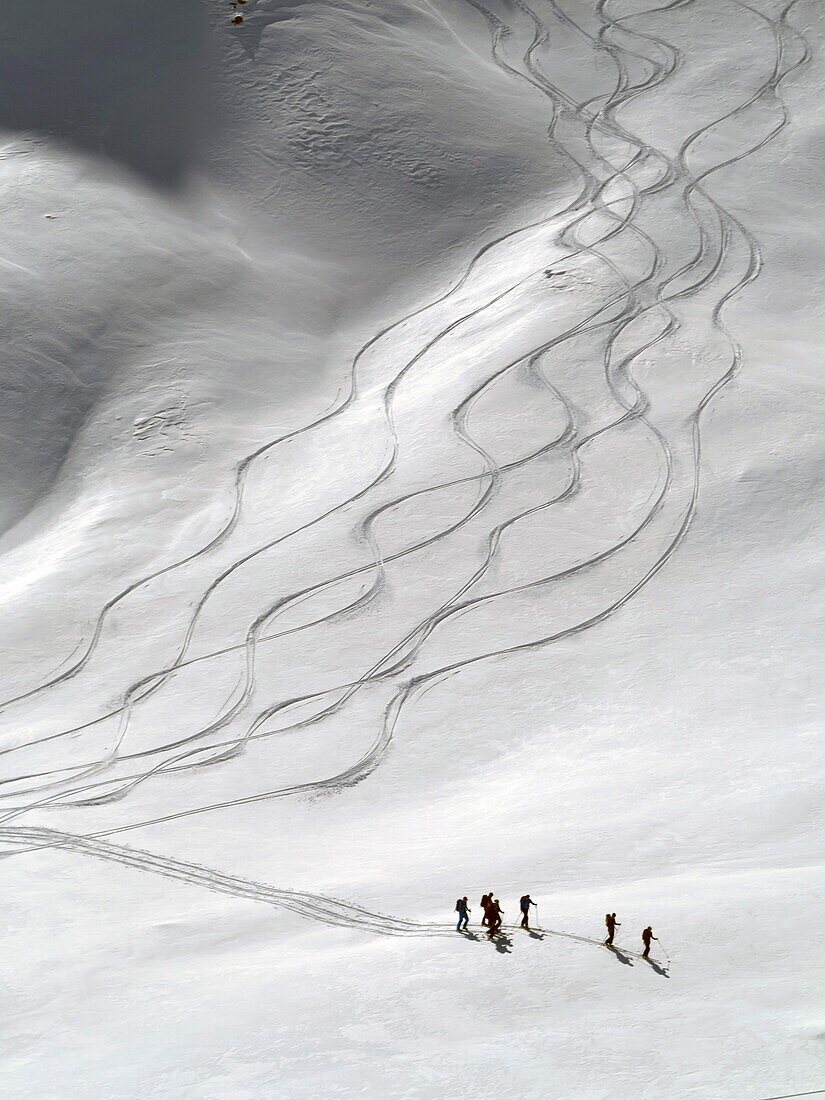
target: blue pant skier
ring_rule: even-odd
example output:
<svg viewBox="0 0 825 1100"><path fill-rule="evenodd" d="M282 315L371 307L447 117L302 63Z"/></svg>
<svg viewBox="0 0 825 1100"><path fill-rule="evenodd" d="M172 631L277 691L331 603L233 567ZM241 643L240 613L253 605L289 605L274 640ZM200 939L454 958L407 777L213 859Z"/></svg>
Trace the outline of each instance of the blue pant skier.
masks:
<svg viewBox="0 0 825 1100"><path fill-rule="evenodd" d="M458 914L457 931L466 930L468 926L469 913L468 904L468 898L465 897L457 900L455 910Z"/></svg>

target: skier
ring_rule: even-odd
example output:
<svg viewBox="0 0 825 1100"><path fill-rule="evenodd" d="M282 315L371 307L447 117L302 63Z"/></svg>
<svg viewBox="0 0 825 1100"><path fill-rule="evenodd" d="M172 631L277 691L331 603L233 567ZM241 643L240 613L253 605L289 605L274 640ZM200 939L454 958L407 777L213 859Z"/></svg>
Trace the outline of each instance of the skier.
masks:
<svg viewBox="0 0 825 1100"><path fill-rule="evenodd" d="M648 926L643 930L642 937L645 948L642 957L647 958L649 957L650 948L652 939L658 942L658 938L653 935L651 926Z"/></svg>
<svg viewBox="0 0 825 1100"><path fill-rule="evenodd" d="M488 935L490 939L501 930L502 920L503 910L501 909L499 901L490 896L490 902L487 913L489 929Z"/></svg>
<svg viewBox="0 0 825 1100"><path fill-rule="evenodd" d="M458 914L457 931L467 930L469 917L468 900L466 896L457 900L455 910Z"/></svg>
<svg viewBox="0 0 825 1100"><path fill-rule="evenodd" d="M493 905L493 895L491 893L485 896L483 925L488 926L488 934L492 935L492 930L495 923L495 917Z"/></svg>
<svg viewBox="0 0 825 1100"><path fill-rule="evenodd" d="M529 910L531 904L537 908L537 904L530 897L528 893L520 898L520 907L522 915L521 927L529 930Z"/></svg>
<svg viewBox="0 0 825 1100"><path fill-rule="evenodd" d="M488 910L492 901L493 893L491 890L489 893L482 895L480 902L480 906L485 915L483 917L481 922L482 926L488 925Z"/></svg>
<svg viewBox="0 0 825 1100"><path fill-rule="evenodd" d="M616 921L616 913L607 913L604 921L608 931L608 938L604 941L606 946L612 946L616 927L620 927L621 923Z"/></svg>

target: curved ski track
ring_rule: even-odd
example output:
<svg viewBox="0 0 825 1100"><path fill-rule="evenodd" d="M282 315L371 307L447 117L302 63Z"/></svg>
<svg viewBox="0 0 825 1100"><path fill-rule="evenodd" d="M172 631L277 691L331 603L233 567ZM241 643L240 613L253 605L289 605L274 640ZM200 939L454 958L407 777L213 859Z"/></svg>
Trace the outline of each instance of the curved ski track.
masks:
<svg viewBox="0 0 825 1100"><path fill-rule="evenodd" d="M285 596L263 610L248 628L244 642L186 660L199 615L213 592L242 565L364 498L393 476L399 451L393 404L397 390L416 365L447 336L524 288L536 276L534 271L436 329L384 387L383 412L392 452L377 474L358 492L313 519L237 559L212 581L196 604L175 662L130 686L119 707L82 726L5 749L3 756L80 731L120 714L121 723L113 749L103 760L3 780L6 785L40 778L47 783L8 793L7 798L61 788L55 793L5 811L3 823L41 806L97 804L123 796L155 774L222 761L239 754L250 740L313 725L342 708L362 687L392 678L413 664L428 637L442 624L476 606L528 589L537 589L599 565L637 541L664 508L674 483L670 440L648 419L649 403L632 376L632 363L674 333L681 324L672 307L723 279L736 237L748 258L743 271L717 298L709 319L729 348L729 367L704 392L689 420L693 470L681 518L662 552L627 589L586 619L562 630L440 666L400 685L386 708L383 725L370 748L346 770L328 778L177 812L84 836L38 827L0 825L0 836L16 853L55 846L212 889L280 906L321 921L391 935L451 934L452 928L385 917L334 899L277 889L104 841L101 837L237 804L352 785L376 768L407 705L431 685L480 662L540 648L592 628L617 612L660 572L682 542L696 512L700 483L702 414L740 368L743 351L724 321L725 306L759 276L763 254L748 229L712 197L705 185L713 174L762 150L788 123L788 112L778 93L782 82L811 58L805 39L787 20L798 0L788 0L774 20L742 0L730 0L730 6L751 13L770 27L775 48L769 75L749 98L687 136L672 158L627 131L616 116L629 101L661 85L685 63L682 54L664 40L628 26L630 21L691 6L696 0L678 0L616 19L610 13L610 0L597 0L596 9L601 25L596 38L574 21L557 0L544 0L554 17L612 58L617 74L613 91L576 104L545 76L540 58L551 42L552 30L528 3L513 0L513 8L532 24L533 34L517 68L504 59L502 48L515 29L475 0L466 0L490 25L492 59L509 77L526 81L548 100L552 113L547 138L568 157L582 178L581 192L564 208L489 242L473 256L462 275L442 295L376 333L353 357L347 397L319 419L269 441L242 460L235 471L233 508L228 520L206 545L184 558L133 582L104 605L81 656L60 674L0 704L0 709L35 696L77 675L96 651L108 613L138 588L203 556L229 539L240 517L245 482L252 463L275 448L344 414L359 398L359 367L364 357L403 326L459 296L482 259L522 235L567 218L557 238L569 258L586 254L602 265L623 288L578 324L495 371L465 397L450 415L455 437L484 463L483 472L420 488L377 504L359 523L355 531L371 550L370 561ZM551 450L565 450L571 476L561 492L492 526L483 560L463 584L357 679L266 707L239 737L186 749L141 772L77 786L78 781L105 771L116 763L173 751L218 732L240 713L253 694L256 646L324 624L369 604L382 588L386 565L443 540L481 514L502 487L504 474L542 459ZM581 483L580 451L594 440L630 421L638 422L657 444L663 459L663 483L647 513L631 532L607 549L565 570L481 596L468 595L490 569L506 532L523 519L575 495ZM196 733L142 752L122 753L132 708L165 685L179 669L244 649L247 663L239 697L214 721ZM501 465L471 434L468 417L478 397L517 368L542 384L563 407L566 423L561 433L533 453ZM570 339L606 330L603 358L604 380L620 412L614 420L581 433L571 404L542 371L542 359ZM437 533L384 557L373 528L384 513L414 498L470 482L479 485L472 508ZM692 176L689 155L708 133L768 97L777 105L779 119L754 144ZM633 221L646 202L674 187L699 239L694 255L669 275L667 250ZM360 574L371 578L368 588L343 608L279 632L266 633L287 609ZM633 282L605 249L617 236L628 232L650 250L650 270ZM622 334L637 320L656 311L664 320L658 332L614 363L614 350ZM577 159L556 136L561 117L575 120L585 140L589 164ZM618 138L637 151L618 168L594 147L595 132ZM297 705L331 698L318 712L271 732L262 728L269 719ZM581 243L578 233L595 216L608 220L609 228L592 244ZM643 187L635 181L634 170L651 162L661 171ZM610 199L607 191L619 181L626 190L619 199ZM793 61L785 57L791 38L801 51ZM601 940L543 931L601 946ZM635 83L631 74L635 63L643 74ZM630 205L623 215L613 207Z"/></svg>

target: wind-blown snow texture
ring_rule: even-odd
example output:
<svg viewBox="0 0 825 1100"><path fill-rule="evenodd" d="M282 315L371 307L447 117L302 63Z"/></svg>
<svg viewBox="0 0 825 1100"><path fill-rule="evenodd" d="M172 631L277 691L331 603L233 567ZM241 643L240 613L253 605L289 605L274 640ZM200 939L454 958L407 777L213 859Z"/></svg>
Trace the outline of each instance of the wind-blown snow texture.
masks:
<svg viewBox="0 0 825 1100"><path fill-rule="evenodd" d="M765 1097L825 1087L821 912L821 503L823 393L818 371L823 269L819 222L823 13L814 0L418 0L252 1L196 8L154 5L64 25L61 6L15 10L3 85L37 79L38 94L1 110L4 290L0 618L6 659L0 669L0 823L6 903L4 1096L444 1096L467 1091L581 1097ZM453 899L494 889L511 921L520 893L538 899L540 932L507 931L495 944L454 933ZM662 942L654 964L639 958L641 928L650 922ZM622 921L614 955L601 946L606 909Z"/></svg>

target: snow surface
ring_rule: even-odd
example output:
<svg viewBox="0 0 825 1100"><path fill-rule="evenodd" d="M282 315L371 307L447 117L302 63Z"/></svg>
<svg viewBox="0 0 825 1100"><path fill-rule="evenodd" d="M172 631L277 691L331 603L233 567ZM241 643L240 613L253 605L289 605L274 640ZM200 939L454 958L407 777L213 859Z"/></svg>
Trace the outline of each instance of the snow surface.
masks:
<svg viewBox="0 0 825 1100"><path fill-rule="evenodd" d="M749 1100L825 1088L821 719L823 395L821 374L824 13L819 0L282 0L172 5L13 3L0 78L3 323L0 818L4 881L2 1095L12 1097L402 1097L468 1095ZM510 922L525 890L538 901L541 932L479 935L477 898L493 887ZM455 934L453 899L469 894L473 935ZM645 924L661 938L654 965L638 957ZM601 946L607 909L621 920L615 954Z"/></svg>

